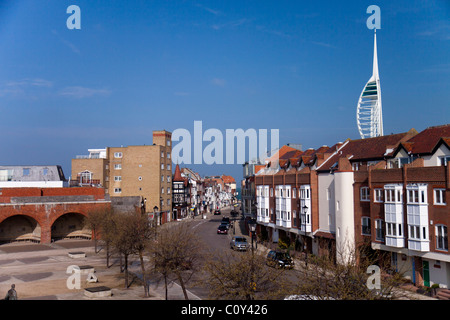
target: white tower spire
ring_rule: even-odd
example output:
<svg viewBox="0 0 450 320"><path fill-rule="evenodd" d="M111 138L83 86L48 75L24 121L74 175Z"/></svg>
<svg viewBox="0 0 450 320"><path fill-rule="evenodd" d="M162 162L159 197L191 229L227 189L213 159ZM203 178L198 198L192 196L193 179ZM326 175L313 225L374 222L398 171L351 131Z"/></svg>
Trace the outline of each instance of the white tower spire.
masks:
<svg viewBox="0 0 450 320"><path fill-rule="evenodd" d="M382 106L381 99L381 91L379 74L378 69L377 47L376 36L376 29L375 28L374 39L373 69L373 74L363 89L360 96L357 107L357 123L359 132L362 138L369 138L383 135Z"/></svg>

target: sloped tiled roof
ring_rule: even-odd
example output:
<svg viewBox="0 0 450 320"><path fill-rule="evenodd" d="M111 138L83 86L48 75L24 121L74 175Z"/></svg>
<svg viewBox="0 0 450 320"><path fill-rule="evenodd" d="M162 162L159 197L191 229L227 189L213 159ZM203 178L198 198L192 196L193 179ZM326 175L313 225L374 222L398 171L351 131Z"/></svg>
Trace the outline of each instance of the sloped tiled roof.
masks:
<svg viewBox="0 0 450 320"><path fill-rule="evenodd" d="M437 126L430 127L422 131L407 141L403 146L406 150L414 154L428 154L432 153L436 145L437 145L441 138L447 139L450 138L450 123L445 125Z"/></svg>
<svg viewBox="0 0 450 320"><path fill-rule="evenodd" d="M321 166L317 170L322 171L329 170L336 165L337 162L340 157L346 157L354 161L366 161L382 159L392 153L399 144L406 141L413 136L417 134L416 130L412 129L409 131L404 133L394 134L371 138L352 140L347 140L345 144L329 158L323 162ZM330 151L334 148L330 148Z"/></svg>

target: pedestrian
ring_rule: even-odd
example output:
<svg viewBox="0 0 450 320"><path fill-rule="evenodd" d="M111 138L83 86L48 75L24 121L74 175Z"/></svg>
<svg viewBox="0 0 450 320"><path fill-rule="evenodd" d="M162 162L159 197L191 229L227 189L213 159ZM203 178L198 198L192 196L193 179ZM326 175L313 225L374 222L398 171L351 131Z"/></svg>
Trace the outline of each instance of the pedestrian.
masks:
<svg viewBox="0 0 450 320"><path fill-rule="evenodd" d="M12 283L11 288L7 293L4 300L17 300L17 293L15 289L15 284L13 284Z"/></svg>

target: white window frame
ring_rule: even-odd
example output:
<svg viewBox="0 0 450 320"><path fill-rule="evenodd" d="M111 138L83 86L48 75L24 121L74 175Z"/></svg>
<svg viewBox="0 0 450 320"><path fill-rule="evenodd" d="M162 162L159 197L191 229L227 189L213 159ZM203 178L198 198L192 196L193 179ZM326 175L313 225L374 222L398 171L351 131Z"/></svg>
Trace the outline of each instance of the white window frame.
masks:
<svg viewBox="0 0 450 320"><path fill-rule="evenodd" d="M115 152L114 154L114 158L122 158L123 157L123 153L121 152Z"/></svg>
<svg viewBox="0 0 450 320"><path fill-rule="evenodd" d="M436 224L435 227L436 250L445 251L449 252L448 251L448 229L446 225L440 224Z"/></svg>
<svg viewBox="0 0 450 320"><path fill-rule="evenodd" d="M114 181L121 181L121 179L122 181L121 176L114 176Z"/></svg>
<svg viewBox="0 0 450 320"><path fill-rule="evenodd" d="M121 164L115 164L114 167L115 170L121 170L122 168Z"/></svg>
<svg viewBox="0 0 450 320"><path fill-rule="evenodd" d="M114 193L121 193L122 192L121 188L114 188Z"/></svg>
<svg viewBox="0 0 450 320"><path fill-rule="evenodd" d="M384 190L381 188L375 188L374 191L374 202L379 203L383 203L384 201Z"/></svg>
<svg viewBox="0 0 450 320"><path fill-rule="evenodd" d="M360 190L360 201L370 201L370 192L369 187L361 187Z"/></svg>
<svg viewBox="0 0 450 320"><path fill-rule="evenodd" d="M441 188L435 188L434 190L433 188L434 201L434 205L446 205L446 203L445 194L446 190Z"/></svg>
<svg viewBox="0 0 450 320"><path fill-rule="evenodd" d="M364 216L362 217L361 218L361 234L363 235L370 236L371 234L371 221L370 217ZM369 232L364 232L367 231Z"/></svg>
<svg viewBox="0 0 450 320"><path fill-rule="evenodd" d="M383 225L384 223L383 219L376 219L375 222L375 230L376 240L380 241L384 241Z"/></svg>

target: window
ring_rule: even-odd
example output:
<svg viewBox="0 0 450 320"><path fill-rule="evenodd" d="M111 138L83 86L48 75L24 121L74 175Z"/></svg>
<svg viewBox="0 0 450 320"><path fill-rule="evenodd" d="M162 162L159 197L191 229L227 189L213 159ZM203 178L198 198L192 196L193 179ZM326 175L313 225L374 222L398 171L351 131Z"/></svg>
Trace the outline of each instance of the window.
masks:
<svg viewBox="0 0 450 320"><path fill-rule="evenodd" d="M358 171L359 169L359 163L355 162L356 163L352 163L352 167L353 171Z"/></svg>
<svg viewBox="0 0 450 320"><path fill-rule="evenodd" d="M442 166L447 166L447 165L450 161L450 156L442 156L444 157L439 157L441 167Z"/></svg>
<svg viewBox="0 0 450 320"><path fill-rule="evenodd" d="M164 175L161 175L161 182L164 182Z"/></svg>
<svg viewBox="0 0 450 320"><path fill-rule="evenodd" d="M402 224L400 223L386 223L386 235L389 236L398 236L402 237Z"/></svg>
<svg viewBox="0 0 450 320"><path fill-rule="evenodd" d="M273 188L270 188L270 196L273 197Z"/></svg>
<svg viewBox="0 0 450 320"><path fill-rule="evenodd" d="M419 190L413 190L409 189L407 195L407 202L410 203L419 203Z"/></svg>
<svg viewBox="0 0 450 320"><path fill-rule="evenodd" d="M297 190L298 189L294 188L293 187L292 198L296 198L296 194Z"/></svg>
<svg viewBox="0 0 450 320"><path fill-rule="evenodd" d="M43 175L47 175L48 173L48 168L44 168L43 171Z"/></svg>
<svg viewBox="0 0 450 320"><path fill-rule="evenodd" d="M170 194L170 187L167 187L167 194Z"/></svg>
<svg viewBox="0 0 450 320"><path fill-rule="evenodd" d="M370 218L368 217L362 217L361 221L362 225L362 234L365 235L371 235L371 231Z"/></svg>
<svg viewBox="0 0 450 320"><path fill-rule="evenodd" d="M165 152L161 151L161 158L164 158L164 153Z"/></svg>
<svg viewBox="0 0 450 320"><path fill-rule="evenodd" d="M412 185L414 186L407 186L407 203L410 204L427 204L426 186L421 186L423 185L418 186Z"/></svg>
<svg viewBox="0 0 450 320"><path fill-rule="evenodd" d="M170 164L167 164L167 170L171 170Z"/></svg>
<svg viewBox="0 0 450 320"><path fill-rule="evenodd" d="M121 193L122 189L121 191L121 188L114 188L114 193Z"/></svg>
<svg viewBox="0 0 450 320"><path fill-rule="evenodd" d="M170 159L170 155L171 157L170 153L167 153L167 159Z"/></svg>
<svg viewBox="0 0 450 320"><path fill-rule="evenodd" d="M138 179L140 181L142 181L142 176L139 176Z"/></svg>
<svg viewBox="0 0 450 320"><path fill-rule="evenodd" d="M167 140L166 144L167 142L167 146L170 146L171 145L171 141L169 140Z"/></svg>
<svg viewBox="0 0 450 320"><path fill-rule="evenodd" d="M164 194L164 187L162 187L161 190L161 194Z"/></svg>
<svg viewBox="0 0 450 320"><path fill-rule="evenodd" d="M114 158L122 158L123 155L122 152L115 152L114 154Z"/></svg>
<svg viewBox="0 0 450 320"><path fill-rule="evenodd" d="M23 176L29 176L30 174L30 168L23 168Z"/></svg>
<svg viewBox="0 0 450 320"><path fill-rule="evenodd" d="M391 236L395 236L397 235L396 230L396 224L394 223L386 223L386 235Z"/></svg>
<svg viewBox="0 0 450 320"><path fill-rule="evenodd" d="M383 189L375 189L374 192L374 201L377 202L383 202L383 196L384 194Z"/></svg>
<svg viewBox="0 0 450 320"><path fill-rule="evenodd" d="M360 200L363 201L370 201L370 199L369 188L367 187L361 187L360 190Z"/></svg>
<svg viewBox="0 0 450 320"><path fill-rule="evenodd" d="M410 158L408 157L402 157L400 158L396 158L388 161L388 168L400 168L404 166L405 164L409 164L410 162Z"/></svg>
<svg viewBox="0 0 450 320"><path fill-rule="evenodd" d="M121 176L114 176L114 181L121 181Z"/></svg>
<svg viewBox="0 0 450 320"><path fill-rule="evenodd" d="M437 225L435 226L436 242L436 249L448 251L448 239L447 226L443 225Z"/></svg>
<svg viewBox="0 0 450 320"><path fill-rule="evenodd" d="M376 236L376 240L381 241L385 240L384 239L383 227L383 220L381 219L376 219L375 222Z"/></svg>
<svg viewBox="0 0 450 320"><path fill-rule="evenodd" d="M164 163L161 163L161 169L164 170Z"/></svg>
<svg viewBox="0 0 450 320"><path fill-rule="evenodd" d="M434 189L434 204L437 205L446 205L445 193L445 189Z"/></svg>
<svg viewBox="0 0 450 320"><path fill-rule="evenodd" d="M167 205L170 205L171 201L170 199L167 199Z"/></svg>
<svg viewBox="0 0 450 320"><path fill-rule="evenodd" d="M79 179L80 183L91 183L92 175L93 174L89 171L84 171L79 174Z"/></svg>
<svg viewBox="0 0 450 320"><path fill-rule="evenodd" d="M169 175L167 175L167 182L170 182L171 180L171 176Z"/></svg>
<svg viewBox="0 0 450 320"><path fill-rule="evenodd" d="M400 189L396 189L392 188L393 189L385 189L385 202L390 203L402 203L402 192Z"/></svg>
<svg viewBox="0 0 450 320"><path fill-rule="evenodd" d="M122 168L121 164L115 164L114 167L115 170L121 170Z"/></svg>

